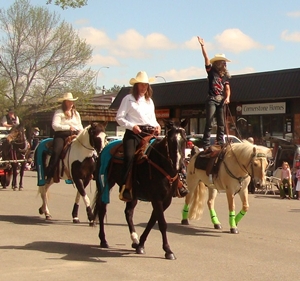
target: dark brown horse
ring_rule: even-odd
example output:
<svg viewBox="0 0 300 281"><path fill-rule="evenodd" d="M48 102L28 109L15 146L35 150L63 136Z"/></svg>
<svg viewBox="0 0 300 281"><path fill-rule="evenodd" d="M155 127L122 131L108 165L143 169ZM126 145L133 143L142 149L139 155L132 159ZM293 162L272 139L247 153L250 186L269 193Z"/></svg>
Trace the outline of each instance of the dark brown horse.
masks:
<svg viewBox="0 0 300 281"><path fill-rule="evenodd" d="M23 190L23 179L25 167L27 159L26 158L30 150L30 145L26 138L25 129L22 125L14 125L10 131L9 135L4 140L2 144L2 161L8 161L5 164L6 168L4 169L5 173L4 178L9 178L12 172L12 183L11 183L13 190L18 190L16 189ZM19 188L17 182L18 168L20 168L19 173ZM7 183L10 183L6 181L3 181L4 187L2 188L6 188Z"/></svg>
<svg viewBox="0 0 300 281"><path fill-rule="evenodd" d="M172 197L176 194L178 185L178 174L181 170L184 164L184 153L186 140L186 136L184 128L186 125L186 120L178 126L169 120L166 124L166 134L164 138L160 140L155 140L148 148L143 158L135 164L132 173L133 177L132 184L134 200L126 203L125 215L129 228L132 241L132 247L136 249L136 253L140 254L144 254L144 245L148 235L157 221L162 236L163 246L165 253L165 258L173 260L175 257L168 243L167 236L167 223L164 216L164 211L168 208L172 201ZM104 224L104 218L106 214L106 208L109 201L109 191L116 183L120 185L121 181L121 175L122 163L114 160L113 158L108 162L107 156L113 144L113 143L105 147L98 159L99 174L96 179L97 185L97 189L94 212L98 215L100 227L99 235L100 241L100 247L107 248L108 244L105 237ZM139 239L133 223L133 216L134 210L138 199L151 202L153 209L151 216L143 233ZM102 174L102 170L108 171L106 176Z"/></svg>

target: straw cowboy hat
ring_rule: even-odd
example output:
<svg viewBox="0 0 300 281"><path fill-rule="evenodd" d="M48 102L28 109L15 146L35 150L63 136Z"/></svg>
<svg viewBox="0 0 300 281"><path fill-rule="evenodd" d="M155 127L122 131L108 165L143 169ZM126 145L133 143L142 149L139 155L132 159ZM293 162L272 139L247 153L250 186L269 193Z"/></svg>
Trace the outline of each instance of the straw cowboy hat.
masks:
<svg viewBox="0 0 300 281"><path fill-rule="evenodd" d="M41 130L37 127L35 127L34 126L33 131L39 131Z"/></svg>
<svg viewBox="0 0 300 281"><path fill-rule="evenodd" d="M226 55L224 54L216 54L210 61L210 63L212 63L216 61L221 61L232 62L224 56Z"/></svg>
<svg viewBox="0 0 300 281"><path fill-rule="evenodd" d="M58 101L62 101L66 100L71 101L75 101L79 98L77 97L78 98L73 98L73 96L71 92L67 92L69 93L64 93L62 97L58 99Z"/></svg>
<svg viewBox="0 0 300 281"><path fill-rule="evenodd" d="M145 83L149 84L149 83L154 81L156 79L152 78L148 78L148 76L146 72L145 71L141 71L137 73L136 78L131 78L129 82L131 86L132 85L133 85L137 83Z"/></svg>

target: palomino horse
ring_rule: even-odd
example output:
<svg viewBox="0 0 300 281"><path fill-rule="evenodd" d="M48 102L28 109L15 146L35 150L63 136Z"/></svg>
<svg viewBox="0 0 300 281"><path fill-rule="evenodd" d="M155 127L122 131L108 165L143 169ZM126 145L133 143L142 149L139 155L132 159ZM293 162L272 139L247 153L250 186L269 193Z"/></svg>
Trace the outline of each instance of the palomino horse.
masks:
<svg viewBox="0 0 300 281"><path fill-rule="evenodd" d="M185 121L179 126L166 121L166 134L164 138L160 140L156 139L151 143L142 156L133 167L132 178L133 200L126 203L125 213L126 219L130 232L132 243L132 247L136 249L136 253L140 254L144 254L144 245L150 231L157 222L162 236L163 248L165 252L165 258L173 260L175 256L171 250L167 238L167 223L164 216L164 211L168 208L172 201L172 197L176 194L179 181L178 174L181 170L184 164L184 152L186 140L186 136L184 128L186 124ZM108 244L105 237L104 222L104 218L106 214L107 203L109 203L109 190L117 183L120 187L122 163L120 159L116 159L107 157L113 144L112 142L104 148L98 160L100 162L100 172L96 180L98 193L96 195L94 213L98 215L100 227L99 235L101 248L108 248ZM151 202L153 209L151 216L143 233L139 239L133 223L133 214L138 199ZM106 174L101 174L101 170L106 171ZM117 144L121 141L113 141Z"/></svg>
<svg viewBox="0 0 300 281"><path fill-rule="evenodd" d="M226 146L224 154L220 157L219 165L219 169L216 174L211 177L207 176L206 169L195 168L195 162L200 161L204 162L206 158L199 159L199 152L193 156L187 168L187 184L190 192L186 197L183 211L182 224L189 224L187 219L200 219L203 212L206 196L207 186L209 191L207 204L210 212L211 219L215 229L221 229L221 225L218 219L217 214L214 208L214 203L218 190L225 190L229 208L230 233L238 233L237 225L249 209L247 185L248 186L251 177L257 186L261 186L265 185L265 172L269 164L268 159L271 155L271 150L263 146L257 146L245 141L246 142L230 144ZM238 193L242 202L242 209L236 216L235 209L234 197Z"/></svg>
<svg viewBox="0 0 300 281"><path fill-rule="evenodd" d="M64 156L62 161L61 159L57 168L59 173L47 184L44 177L46 163L48 163L50 159L52 138L41 141L35 151L35 158L38 175L38 182L39 190L43 203L39 210L39 214L45 214L46 220L51 220L51 215L48 206L48 191L50 186L55 182L59 182L59 179L71 180L77 189L77 192L72 213L74 223L79 222L78 215L79 201L81 196L85 204L88 218L91 226L94 222L94 217L90 205L90 200L86 193L85 188L93 177L93 175L95 168L95 159L103 148L105 144L105 128L103 124L94 122L89 125L74 138L66 151L64 150Z"/></svg>
<svg viewBox="0 0 300 281"><path fill-rule="evenodd" d="M30 150L30 145L26 138L25 129L22 125L14 125L11 129L9 134L3 142L2 145L2 160L7 161L4 178L9 178L12 172L12 182L11 184L14 191L18 189L17 178L18 172L18 168L20 165L19 178L19 190L23 190L23 179L26 162L26 158ZM3 181L4 185L3 188L6 188L7 181Z"/></svg>

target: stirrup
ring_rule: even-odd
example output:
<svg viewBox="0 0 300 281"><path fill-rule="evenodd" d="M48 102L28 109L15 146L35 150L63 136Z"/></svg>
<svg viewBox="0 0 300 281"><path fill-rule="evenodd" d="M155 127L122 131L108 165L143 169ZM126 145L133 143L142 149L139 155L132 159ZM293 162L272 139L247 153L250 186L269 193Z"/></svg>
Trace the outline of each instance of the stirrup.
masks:
<svg viewBox="0 0 300 281"><path fill-rule="evenodd" d="M133 197L132 196L132 190L126 189L125 183L124 185L122 185L119 195L119 199L125 202L127 202L132 201ZM128 197L124 196L126 197L122 196L124 195L124 191L126 190L130 193L127 195L129 195Z"/></svg>

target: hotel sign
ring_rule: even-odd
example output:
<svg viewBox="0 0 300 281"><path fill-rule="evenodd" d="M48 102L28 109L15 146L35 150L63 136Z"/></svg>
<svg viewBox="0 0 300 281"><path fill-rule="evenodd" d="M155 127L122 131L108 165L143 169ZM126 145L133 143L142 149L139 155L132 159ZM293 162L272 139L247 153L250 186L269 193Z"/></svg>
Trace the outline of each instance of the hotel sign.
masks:
<svg viewBox="0 0 300 281"><path fill-rule="evenodd" d="M270 103L250 104L246 104L237 107L237 111L242 115L255 115L274 114L282 114L286 113L286 103L284 102L279 102L277 103Z"/></svg>
<svg viewBox="0 0 300 281"><path fill-rule="evenodd" d="M170 110L168 109L159 109L155 110L156 119L157 118L169 118L170 116Z"/></svg>

